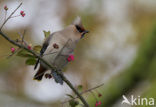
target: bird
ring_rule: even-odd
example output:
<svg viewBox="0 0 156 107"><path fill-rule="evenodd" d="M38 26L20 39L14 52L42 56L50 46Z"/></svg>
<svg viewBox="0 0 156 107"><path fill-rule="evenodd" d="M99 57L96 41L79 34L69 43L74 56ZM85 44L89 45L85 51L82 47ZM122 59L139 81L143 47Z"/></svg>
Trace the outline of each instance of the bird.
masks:
<svg viewBox="0 0 156 107"><path fill-rule="evenodd" d="M87 33L89 33L89 31L85 29L82 23L82 21L80 17L78 17L80 16L76 17L74 21L69 25L63 29L59 31L54 32L47 37L44 42L40 51L40 57L41 57L52 66L54 66L57 70L61 72L61 71L64 67L64 66L68 64L68 59L67 61L68 56L73 54L77 44L84 36ZM42 79L42 78L47 70L50 70L50 68L44 63L38 59L34 67L34 71L37 67L39 63L40 65L40 66L33 79L36 80L41 81ZM61 83L59 84L63 85L63 81L60 75L56 73L56 71L55 70L51 70L51 73L56 83Z"/></svg>

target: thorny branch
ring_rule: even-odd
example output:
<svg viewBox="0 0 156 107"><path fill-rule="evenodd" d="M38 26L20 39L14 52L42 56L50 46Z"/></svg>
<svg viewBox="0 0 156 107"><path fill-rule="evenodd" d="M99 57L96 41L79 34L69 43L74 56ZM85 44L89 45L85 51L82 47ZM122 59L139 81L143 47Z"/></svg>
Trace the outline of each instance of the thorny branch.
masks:
<svg viewBox="0 0 156 107"><path fill-rule="evenodd" d="M78 89L75 89L73 85L71 83L63 74L63 73L58 72L55 67L52 66L48 63L40 56L32 50L28 49L25 45L21 44L20 44L17 42L9 38L9 36L8 36L2 32L2 29L3 27L12 16L18 9L22 4L21 2L20 4L10 15L4 22L0 28L0 35L3 37L8 41L14 45L18 47L27 51L32 54L36 57L38 58L50 68L52 69L50 70L55 70L57 74L59 74L62 78L65 83L69 86L78 97L82 102L83 103L85 107L89 107L88 103L85 101L85 100L77 90Z"/></svg>

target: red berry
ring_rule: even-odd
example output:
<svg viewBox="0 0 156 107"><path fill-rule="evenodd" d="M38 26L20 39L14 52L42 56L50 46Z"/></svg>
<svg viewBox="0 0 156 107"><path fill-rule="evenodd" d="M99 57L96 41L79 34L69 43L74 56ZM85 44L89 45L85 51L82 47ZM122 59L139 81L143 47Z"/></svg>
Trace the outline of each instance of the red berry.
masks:
<svg viewBox="0 0 156 107"><path fill-rule="evenodd" d="M98 105L98 101L96 101L95 107L99 106Z"/></svg>
<svg viewBox="0 0 156 107"><path fill-rule="evenodd" d="M26 14L25 15L24 11L21 11L20 13L23 18Z"/></svg>
<svg viewBox="0 0 156 107"><path fill-rule="evenodd" d="M14 53L15 52L15 48L11 48L11 52Z"/></svg>
<svg viewBox="0 0 156 107"><path fill-rule="evenodd" d="M25 14L26 13L22 14L22 17L26 16L25 15Z"/></svg>
<svg viewBox="0 0 156 107"><path fill-rule="evenodd" d="M8 8L6 4L4 7L4 11L5 9L7 12Z"/></svg>
<svg viewBox="0 0 156 107"><path fill-rule="evenodd" d="M30 45L29 44L27 48L30 50L32 49Z"/></svg>
<svg viewBox="0 0 156 107"><path fill-rule="evenodd" d="M60 47L55 43L54 42L53 46L56 50L57 49Z"/></svg>
<svg viewBox="0 0 156 107"><path fill-rule="evenodd" d="M101 101L100 102L99 100L98 105L101 105Z"/></svg>
<svg viewBox="0 0 156 107"><path fill-rule="evenodd" d="M52 78L52 75L47 73L46 75L45 73L45 78L49 78L48 79Z"/></svg>
<svg viewBox="0 0 156 107"><path fill-rule="evenodd" d="M68 63L69 62L74 60L74 55L69 55L67 59Z"/></svg>
<svg viewBox="0 0 156 107"><path fill-rule="evenodd" d="M23 14L24 12L25 11L21 11L20 14Z"/></svg>
<svg viewBox="0 0 156 107"><path fill-rule="evenodd" d="M99 101L96 101L95 107L99 107L97 106L101 105L101 101L97 102Z"/></svg>
<svg viewBox="0 0 156 107"><path fill-rule="evenodd" d="M103 95L99 93L98 96L99 97L101 97Z"/></svg>

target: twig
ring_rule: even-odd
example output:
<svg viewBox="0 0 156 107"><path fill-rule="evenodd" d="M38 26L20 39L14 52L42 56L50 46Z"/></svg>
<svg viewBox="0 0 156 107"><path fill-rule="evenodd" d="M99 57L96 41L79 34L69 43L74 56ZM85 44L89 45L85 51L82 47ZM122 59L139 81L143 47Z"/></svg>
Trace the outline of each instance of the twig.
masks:
<svg viewBox="0 0 156 107"><path fill-rule="evenodd" d="M6 20L7 12L5 9L5 15L4 22Z"/></svg>
<svg viewBox="0 0 156 107"><path fill-rule="evenodd" d="M9 58L16 54L20 49L19 47L14 53L10 54L7 58Z"/></svg>
<svg viewBox="0 0 156 107"><path fill-rule="evenodd" d="M82 94L86 93L87 92L91 91L104 85L104 83L101 84L97 86L87 90L81 93Z"/></svg>
<svg viewBox="0 0 156 107"><path fill-rule="evenodd" d="M22 45L24 42L24 45L28 46L28 43L24 40L25 34L25 29L23 35L20 33L18 33L21 39L21 41L19 40L17 41L21 42Z"/></svg>
<svg viewBox="0 0 156 107"><path fill-rule="evenodd" d="M22 15L18 15L10 17L11 18L13 18L21 16Z"/></svg>
<svg viewBox="0 0 156 107"><path fill-rule="evenodd" d="M95 99L97 102L97 98L93 91L89 91Z"/></svg>
<svg viewBox="0 0 156 107"><path fill-rule="evenodd" d="M22 4L21 2L20 4L10 15L4 22L0 28L0 32L1 31L3 27L6 23L12 16L18 9Z"/></svg>
<svg viewBox="0 0 156 107"><path fill-rule="evenodd" d="M24 41L25 33L26 35L26 30L24 30L23 34L21 40L22 38L22 43Z"/></svg>
<svg viewBox="0 0 156 107"><path fill-rule="evenodd" d="M100 87L104 85L104 83L101 84L97 86L84 91L80 93L81 95L85 93L89 92ZM70 101L72 99L68 100L61 103L64 104ZM75 99L79 97L74 97L76 98L72 98Z"/></svg>

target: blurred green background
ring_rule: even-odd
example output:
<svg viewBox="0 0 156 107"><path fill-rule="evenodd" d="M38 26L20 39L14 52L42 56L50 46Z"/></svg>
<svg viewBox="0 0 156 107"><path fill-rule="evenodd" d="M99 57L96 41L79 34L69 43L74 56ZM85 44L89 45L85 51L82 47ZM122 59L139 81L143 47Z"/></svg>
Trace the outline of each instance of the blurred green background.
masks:
<svg viewBox="0 0 156 107"><path fill-rule="evenodd" d="M9 14L18 6L20 2L24 2L22 6L15 14L16 16L23 9L27 15L24 17L19 17L11 19L4 27L4 32L14 39L19 38L18 33L26 30L26 40L33 45L41 45L44 39L43 30L54 32L62 29L66 26L69 25L76 16L80 16L86 29L90 31L79 43L75 51L75 60L69 64L64 70L67 77L75 86L82 84L84 90L94 87L104 82L103 86L93 91L95 95L94 97L91 93L86 93L83 95L90 105L94 107L97 99L102 103L99 107L131 107L126 104L121 104L122 100L122 95L126 95L129 99L131 95L149 98L156 98L156 78L155 80L156 72L156 0L0 0L0 24L2 24L4 20L5 12L3 8L5 4L9 7L8 14ZM25 66L25 59L14 56L10 58L7 58L11 52L10 48L14 46L9 43L0 36L0 107L62 107L61 102L65 101L69 99L65 94L73 94L70 88L65 84L61 86L55 83L53 79L44 79L40 82L34 81L32 78L36 71L33 70L33 66ZM69 107L68 102L62 106L65 107ZM99 99L97 93L101 93L102 95ZM147 106L140 106L143 107L149 107Z"/></svg>

